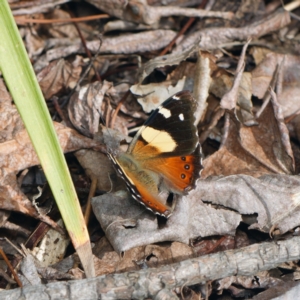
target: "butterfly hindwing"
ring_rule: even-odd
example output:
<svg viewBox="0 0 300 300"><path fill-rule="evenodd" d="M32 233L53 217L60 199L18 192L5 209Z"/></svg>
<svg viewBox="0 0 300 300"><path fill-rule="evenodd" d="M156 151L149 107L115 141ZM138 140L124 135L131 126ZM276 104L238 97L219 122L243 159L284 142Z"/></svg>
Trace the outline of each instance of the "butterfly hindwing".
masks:
<svg viewBox="0 0 300 300"><path fill-rule="evenodd" d="M201 169L202 171L201 156L201 148L199 143L193 153L187 155L170 157L159 159L158 160L154 159L149 163L148 161L144 167L146 168L160 174L163 179L164 184L171 192L179 194L187 194L191 190L195 188L197 179L199 178Z"/></svg>
<svg viewBox="0 0 300 300"><path fill-rule="evenodd" d="M116 158L112 154L108 153L109 158L110 158L119 174L124 180L133 198L144 205L150 210L163 216L168 217L171 213L171 209L166 205L162 201L162 199L160 199L158 187L158 176L153 176L153 173L149 172L149 170L141 168L131 155L125 153Z"/></svg>

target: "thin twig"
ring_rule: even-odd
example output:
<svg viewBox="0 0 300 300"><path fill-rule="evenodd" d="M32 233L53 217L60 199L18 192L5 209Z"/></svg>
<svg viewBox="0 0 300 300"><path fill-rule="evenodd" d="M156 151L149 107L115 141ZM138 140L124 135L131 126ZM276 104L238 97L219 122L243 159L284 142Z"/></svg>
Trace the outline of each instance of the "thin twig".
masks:
<svg viewBox="0 0 300 300"><path fill-rule="evenodd" d="M122 105L126 100L130 93L130 90L128 90L124 95L120 101L119 102L115 110L111 119L110 125L109 127L113 129L114 127L115 121L118 113L121 108Z"/></svg>
<svg viewBox="0 0 300 300"><path fill-rule="evenodd" d="M196 19L196 17L191 17L183 27L172 40L169 44L159 55L160 56L162 56L169 52L172 48L176 42L178 38L184 34L190 27L194 22ZM207 0L203 0L201 4L199 5L198 9L203 9L205 6L207 2Z"/></svg>
<svg viewBox="0 0 300 300"><path fill-rule="evenodd" d="M94 70L96 78L100 82L102 81L101 77L97 69L93 64L94 60L92 60L92 55L86 44L86 42L84 36L83 36L81 31L77 23L75 22L73 22L73 24L75 27L77 31L83 46L87 55L92 63L92 66ZM73 14L70 10L69 12L71 15L72 16ZM100 44L101 46L101 43Z"/></svg>
<svg viewBox="0 0 300 300"><path fill-rule="evenodd" d="M84 280L64 282L61 281L44 285L28 286L24 289L0 292L0 299L13 299L8 297L14 295L28 299L38 293L49 296L47 298L62 298L70 294L70 291L79 291L84 292L87 299L98 298L123 299L125 294L127 298L135 298L138 294L140 299L151 298L155 298L163 287L170 290L187 284L192 285L232 276L239 276L237 275L249 276L254 275L261 271L265 271L275 268L283 263L300 259L300 237L294 237L288 240L273 242L266 242L252 245L238 249L220 252L182 261L181 262L163 266L159 268L151 268L128 272L120 273L115 276L110 274ZM140 284L146 282L148 284Z"/></svg>
<svg viewBox="0 0 300 300"><path fill-rule="evenodd" d="M20 17L16 16L15 15L15 20L17 24L21 25L28 24L46 24L61 23L61 24L74 22L84 22L89 21L106 18L110 18L110 16L106 14L101 14L97 15L84 17L77 17L66 19L48 19L50 20L44 19L36 19L26 18L23 16Z"/></svg>
<svg viewBox="0 0 300 300"><path fill-rule="evenodd" d="M6 263L14 278L16 282L19 286L20 287L22 287L22 284L17 274L11 264L6 255L1 247L0 248L0 254Z"/></svg>

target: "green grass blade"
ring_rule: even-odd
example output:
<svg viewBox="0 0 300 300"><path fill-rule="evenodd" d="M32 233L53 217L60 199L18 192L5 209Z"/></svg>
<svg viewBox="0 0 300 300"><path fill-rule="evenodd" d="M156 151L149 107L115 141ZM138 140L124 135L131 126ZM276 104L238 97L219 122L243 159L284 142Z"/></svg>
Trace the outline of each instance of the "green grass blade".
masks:
<svg viewBox="0 0 300 300"><path fill-rule="evenodd" d="M7 85L27 130L40 161L68 231L74 246L79 256L88 277L94 276L94 267L92 262L92 258L89 237L75 190L51 119L40 88L37 81L36 77L8 4L6 0L0 0L0 68Z"/></svg>

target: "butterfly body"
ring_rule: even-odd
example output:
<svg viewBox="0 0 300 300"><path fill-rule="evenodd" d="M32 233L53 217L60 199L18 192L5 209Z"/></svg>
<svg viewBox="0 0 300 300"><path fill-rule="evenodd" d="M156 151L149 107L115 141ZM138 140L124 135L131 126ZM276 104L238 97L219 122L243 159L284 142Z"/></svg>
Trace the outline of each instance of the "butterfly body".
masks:
<svg viewBox="0 0 300 300"><path fill-rule="evenodd" d="M171 213L171 208L164 204L160 194L163 189L173 193L180 194L186 194L195 187L196 182L200 175L201 166L201 148L199 144L196 126L194 124L195 119L193 114L195 107L195 101L189 92L185 91L176 94L164 102L161 106L156 109L141 128L133 139L126 153L121 153L114 155L108 151L108 156L112 161L118 173L124 180L134 199L145 205L149 209L158 214L169 217Z"/></svg>

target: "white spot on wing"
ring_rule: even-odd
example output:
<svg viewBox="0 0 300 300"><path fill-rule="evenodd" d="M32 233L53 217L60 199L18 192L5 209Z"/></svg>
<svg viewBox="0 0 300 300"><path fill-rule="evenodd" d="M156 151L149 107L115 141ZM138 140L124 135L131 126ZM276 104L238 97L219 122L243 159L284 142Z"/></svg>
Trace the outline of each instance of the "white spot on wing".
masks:
<svg viewBox="0 0 300 300"><path fill-rule="evenodd" d="M171 98L175 100L180 100L180 97L179 97L175 95Z"/></svg>
<svg viewBox="0 0 300 300"><path fill-rule="evenodd" d="M160 151L163 152L171 152L176 148L177 144L173 139L172 136L165 131L157 130L151 127L146 127L141 133L142 138L151 146L156 148Z"/></svg>
<svg viewBox="0 0 300 300"><path fill-rule="evenodd" d="M170 117L171 117L171 111L163 107L159 109L158 113L159 113L165 117L166 119Z"/></svg>
<svg viewBox="0 0 300 300"><path fill-rule="evenodd" d="M181 112L181 114L179 114L179 118L182 122L184 120L184 116Z"/></svg>

